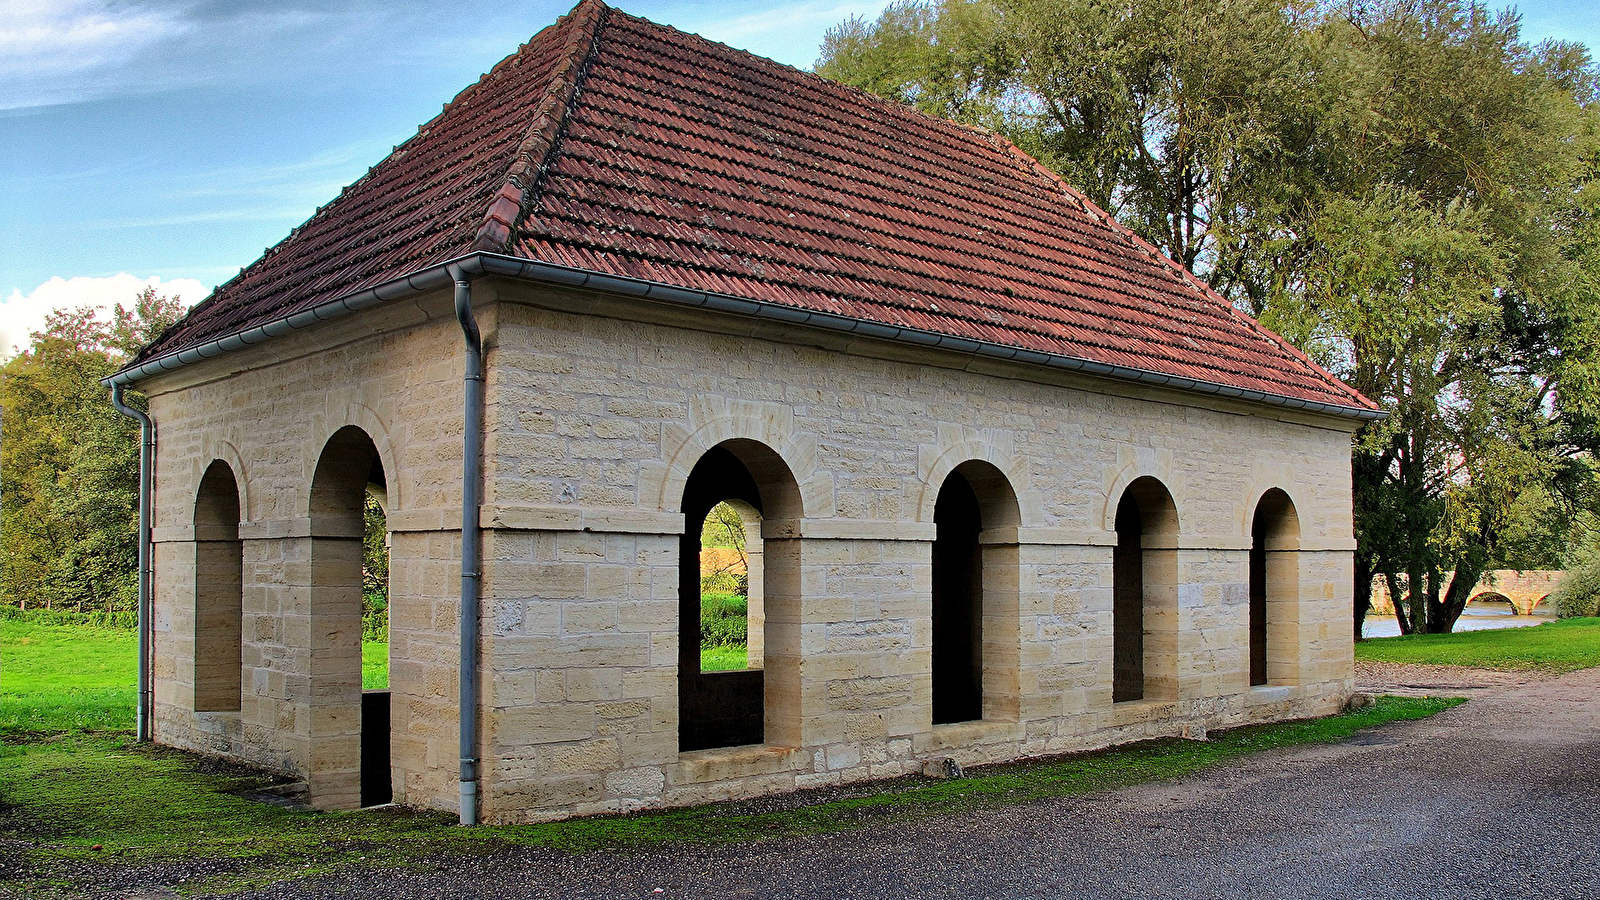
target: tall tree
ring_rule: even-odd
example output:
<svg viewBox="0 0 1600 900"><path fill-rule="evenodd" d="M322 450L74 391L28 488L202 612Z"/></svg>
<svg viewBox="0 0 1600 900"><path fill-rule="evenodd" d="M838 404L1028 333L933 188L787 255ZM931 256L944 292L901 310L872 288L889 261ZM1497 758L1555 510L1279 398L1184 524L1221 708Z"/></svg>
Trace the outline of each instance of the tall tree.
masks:
<svg viewBox="0 0 1600 900"><path fill-rule="evenodd" d="M1596 503L1591 471L1600 367L1600 171L1595 68L1580 45L1521 43L1518 17L1462 0L1392 0L1307 5L1296 0L901 0L874 22L852 19L829 31L818 73L1005 134L1238 304L1300 344L1392 414L1357 437L1353 462L1357 555L1355 628L1358 636L1375 575L1409 592L1398 612L1403 630L1450 630L1483 571L1508 561L1548 560L1572 521Z"/></svg>
<svg viewBox="0 0 1600 900"><path fill-rule="evenodd" d="M1119 0L954 0L920 3L893 3L874 24L853 18L828 32L816 70L825 75L945 116L998 130L1057 172L1134 230L1230 296L1248 296L1259 307L1266 290L1254 280L1262 224L1270 225L1292 184L1296 163L1308 152L1314 119L1314 75L1306 60L1302 7L1270 0Z"/></svg>
<svg viewBox="0 0 1600 900"><path fill-rule="evenodd" d="M1335 371L1391 412L1390 420L1367 429L1356 443L1357 629L1364 614L1371 574L1387 578L1402 631L1450 631L1484 572L1558 533L1594 492L1589 484L1595 373L1600 372L1600 309L1594 239L1596 126L1593 68L1580 48L1555 43L1533 48L1520 42L1518 19L1471 3L1403 1L1334 8L1317 27L1312 46L1319 70L1338 85L1321 120L1313 200L1287 247L1283 277L1262 318L1316 352Z"/></svg>
<svg viewBox="0 0 1600 900"><path fill-rule="evenodd" d="M136 588L138 428L111 407L100 381L181 314L181 304L147 289L129 307L116 306L108 323L90 308L53 313L25 351L0 366L0 408L4 435L0 453L0 597L5 604L109 613L130 608Z"/></svg>

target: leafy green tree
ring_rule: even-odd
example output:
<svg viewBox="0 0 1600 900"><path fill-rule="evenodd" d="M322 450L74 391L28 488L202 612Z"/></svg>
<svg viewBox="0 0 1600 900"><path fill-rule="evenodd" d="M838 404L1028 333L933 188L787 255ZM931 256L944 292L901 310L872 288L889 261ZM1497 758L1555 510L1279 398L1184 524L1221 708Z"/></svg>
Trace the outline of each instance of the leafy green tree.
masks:
<svg viewBox="0 0 1600 900"><path fill-rule="evenodd" d="M997 130L1051 166L1123 222L1384 406L1390 417L1358 434L1354 449L1357 635L1368 607L1373 576L1388 578L1403 630L1449 631L1483 570L1505 564L1551 563L1574 528L1593 520L1596 380L1600 369L1600 148L1595 66L1578 44L1523 44L1516 15L1461 0L1383 0L1315 5L1289 0L944 0L893 3L875 23L854 18L829 31L818 72L942 115Z"/></svg>
<svg viewBox="0 0 1600 900"><path fill-rule="evenodd" d="M22 353L0 366L0 426L4 433L0 450L0 600L9 606L54 608L108 614L131 609L136 594L138 443L137 427L111 407L100 379L112 373L137 349L178 318L182 305L147 288L129 307L118 306L107 323L92 308L55 312Z"/></svg>
<svg viewBox="0 0 1600 900"><path fill-rule="evenodd" d="M931 113L994 129L1052 168L1127 225L1230 296L1249 295L1259 307L1266 290L1253 276L1268 266L1259 259L1261 228L1270 227L1293 196L1294 174L1313 134L1316 88L1298 5L1266 0L1198 3L1186 0L953 0L893 3L873 24L855 17L828 32L816 72L913 105Z"/></svg>
<svg viewBox="0 0 1600 900"><path fill-rule="evenodd" d="M1594 237L1597 130L1593 66L1573 46L1521 44L1516 16L1460 2L1396 2L1338 9L1317 27L1315 45L1322 70L1340 86L1322 121L1313 201L1286 253L1286 275L1262 318L1315 353L1332 369L1387 409L1391 418L1364 431L1356 442L1357 628L1373 573L1388 579L1402 631L1450 631L1484 570L1548 554L1552 536L1564 535L1580 510L1594 502L1592 475L1594 380L1600 360L1600 311Z"/></svg>

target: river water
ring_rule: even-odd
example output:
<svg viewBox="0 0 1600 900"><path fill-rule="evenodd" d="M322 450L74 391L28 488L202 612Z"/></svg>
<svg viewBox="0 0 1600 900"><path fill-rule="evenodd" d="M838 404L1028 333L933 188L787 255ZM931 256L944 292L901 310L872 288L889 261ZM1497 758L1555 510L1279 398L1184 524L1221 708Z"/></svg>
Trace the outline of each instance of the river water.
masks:
<svg viewBox="0 0 1600 900"><path fill-rule="evenodd" d="M1554 611L1548 603L1541 604L1532 616L1515 615L1510 603L1491 601L1478 601L1468 605L1454 627L1455 632L1531 626L1554 620ZM1397 636L1400 632L1397 621L1392 614L1370 613L1363 623L1363 636L1369 638Z"/></svg>

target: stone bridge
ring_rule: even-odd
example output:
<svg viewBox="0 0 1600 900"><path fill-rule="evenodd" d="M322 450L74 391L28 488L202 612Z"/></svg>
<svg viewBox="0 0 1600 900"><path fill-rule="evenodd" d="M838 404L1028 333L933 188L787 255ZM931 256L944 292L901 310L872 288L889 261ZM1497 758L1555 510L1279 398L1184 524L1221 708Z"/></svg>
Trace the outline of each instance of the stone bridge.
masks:
<svg viewBox="0 0 1600 900"><path fill-rule="evenodd" d="M1564 570L1496 570L1485 574L1482 580L1474 587L1468 603L1486 600L1509 602L1516 615L1531 615L1539 604L1545 601L1566 574ZM1373 581L1371 612L1392 615L1394 611L1385 580L1380 576ZM1442 583L1448 585L1451 573L1446 573Z"/></svg>

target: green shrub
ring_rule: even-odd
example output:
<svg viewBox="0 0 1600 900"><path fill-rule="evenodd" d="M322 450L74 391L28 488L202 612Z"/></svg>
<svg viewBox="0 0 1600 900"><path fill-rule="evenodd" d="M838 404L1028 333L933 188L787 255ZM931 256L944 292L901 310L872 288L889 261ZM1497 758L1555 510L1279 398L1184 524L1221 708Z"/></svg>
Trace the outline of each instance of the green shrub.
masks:
<svg viewBox="0 0 1600 900"><path fill-rule="evenodd" d="M369 590L363 592L363 608L362 635L363 641L374 641L386 643L389 639L389 623L387 591L381 592Z"/></svg>
<svg viewBox="0 0 1600 900"><path fill-rule="evenodd" d="M729 593L702 593L700 622L701 648L706 649L722 646L745 646L748 640L747 597Z"/></svg>
<svg viewBox="0 0 1600 900"><path fill-rule="evenodd" d="M1600 614L1600 557L1585 562L1569 571L1551 595L1550 602L1560 618L1587 617Z"/></svg>
<svg viewBox="0 0 1600 900"><path fill-rule="evenodd" d="M702 617L709 615L721 617L744 617L748 615L748 602L745 595L732 593L706 592L702 594Z"/></svg>
<svg viewBox="0 0 1600 900"><path fill-rule="evenodd" d="M134 629L137 625L137 611L120 609L79 612L75 610L39 608L24 610L14 606L0 605L0 620L19 621L41 626L86 626L125 629Z"/></svg>

